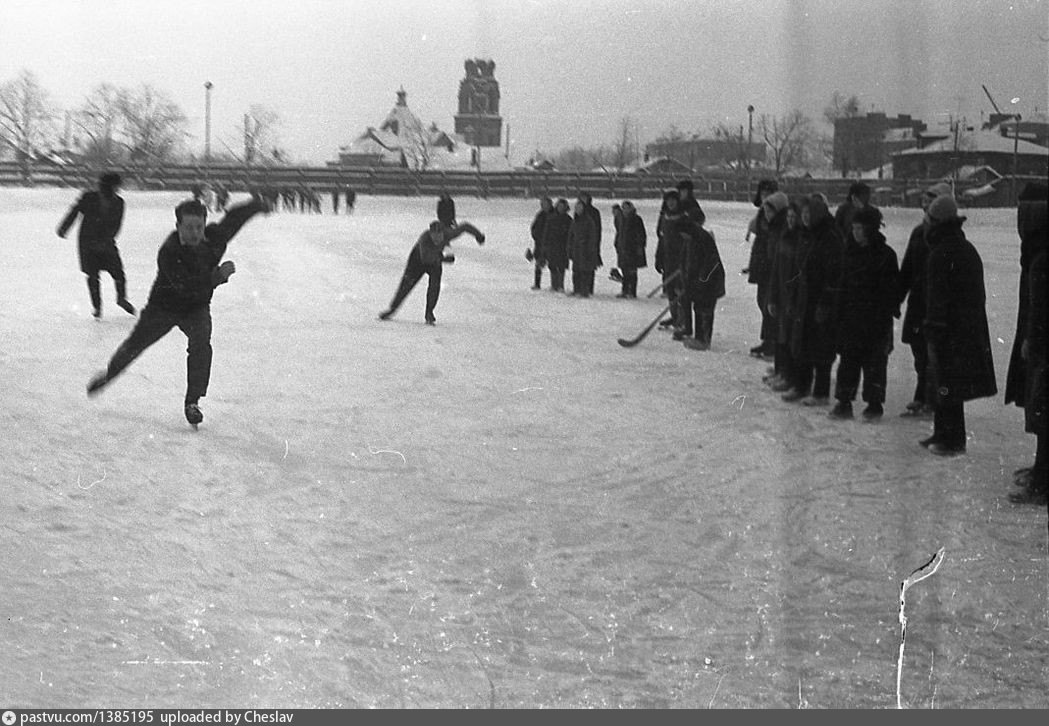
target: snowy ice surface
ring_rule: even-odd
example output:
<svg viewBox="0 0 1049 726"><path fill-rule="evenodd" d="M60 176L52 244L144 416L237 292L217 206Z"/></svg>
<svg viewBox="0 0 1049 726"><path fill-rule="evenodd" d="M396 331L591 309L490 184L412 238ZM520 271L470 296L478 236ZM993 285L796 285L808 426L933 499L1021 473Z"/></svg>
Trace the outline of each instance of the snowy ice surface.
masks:
<svg viewBox="0 0 1049 726"><path fill-rule="evenodd" d="M65 241L53 233L76 191L1 189L0 232L5 274L0 290L2 550L0 705L24 707L891 707L895 704L898 588L905 576L943 546L947 556L938 573L910 590L902 702L911 707L1049 707L1049 575L1045 509L1010 505L1012 470L1032 461L1033 438L1023 433L1022 412L994 397L967 405L968 455L943 461L918 446L930 423L897 418L914 387L910 350L898 344L890 359L887 415L877 424L831 422L825 411L785 404L760 382L768 364L749 357L759 319L752 288L738 272L748 260L744 231L754 208L745 204L703 203L729 273L710 352L691 352L659 330L632 350L618 346L657 315L663 300L615 300L610 204L603 199L605 262L589 301L531 289L532 266L523 258L536 201L457 199L459 215L488 233L484 248L465 235L455 242L433 328L423 325L424 279L390 323L375 320L393 294L410 247L434 214L435 199L361 197L353 216L278 214L253 219L229 248L238 273L214 295L214 371L199 432L182 415L186 339L176 329L95 399L84 388L135 322L115 306L111 280L103 273L104 317L92 320L72 232ZM966 229L984 258L998 387L1003 389L1017 306L1018 250L1013 211L972 209ZM126 192L127 218L119 239L133 303L143 305L179 193ZM900 256L918 210L888 209L886 235ZM640 202L639 210L653 234L656 202ZM641 272L642 294L659 282L651 267Z"/></svg>

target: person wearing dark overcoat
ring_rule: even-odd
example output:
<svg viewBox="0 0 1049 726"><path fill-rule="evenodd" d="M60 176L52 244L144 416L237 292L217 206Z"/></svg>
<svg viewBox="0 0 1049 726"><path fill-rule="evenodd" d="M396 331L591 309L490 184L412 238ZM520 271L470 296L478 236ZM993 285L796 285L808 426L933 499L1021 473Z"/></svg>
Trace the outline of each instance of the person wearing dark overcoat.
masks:
<svg viewBox="0 0 1049 726"><path fill-rule="evenodd" d="M685 336L683 328L683 314L681 308L681 296L683 289L683 283L681 279L680 263L683 258L682 249L684 243L683 232L691 223L680 207L680 200L678 190L671 188L663 191L663 210L657 225L658 240L655 255L655 268L662 276L665 292L669 301L670 323L674 328L675 340L683 340Z"/></svg>
<svg viewBox="0 0 1049 726"><path fill-rule="evenodd" d="M686 221L682 226L682 258L679 266L682 271L682 290L680 306L682 322L683 343L688 349L705 351L710 349L717 300L725 295L725 273L714 236L698 222L686 216Z"/></svg>
<svg viewBox="0 0 1049 726"><path fill-rule="evenodd" d="M78 217L82 217L78 233L78 253L81 270L86 276L93 317L101 318L101 306L100 271L107 271L114 281L117 297L117 305L131 315L136 314L136 308L127 300L126 277L116 241L122 225L125 207L124 199L116 193L121 184L121 176L114 172L106 172L99 177L97 189L83 193L69 210L57 228L57 235L63 239Z"/></svg>
<svg viewBox="0 0 1049 726"><path fill-rule="evenodd" d="M597 234L591 214L587 210L584 200L580 197L575 204L575 213L568 233L567 251L572 267L573 289L571 295L586 298L590 297L594 291L594 275L599 263Z"/></svg>
<svg viewBox="0 0 1049 726"><path fill-rule="evenodd" d="M541 289L542 272L546 264L546 257L543 242L546 224L553 212L552 200L548 197L542 197L540 201L540 208L532 222L530 231L533 242L533 247L531 253L531 259L534 264L534 281L532 289L537 290Z"/></svg>
<svg viewBox="0 0 1049 726"><path fill-rule="evenodd" d="M932 404L927 402L927 345L922 326L925 314L925 298L926 288L925 265L928 254L928 245L925 238L927 227L924 215L922 221L912 229L900 267L897 289L897 310L906 299L907 305L902 321L901 342L910 346L912 352L917 381L912 400L900 416L926 418L933 414ZM942 182L932 186L922 194L921 203L923 213L935 198L945 194L953 194L951 187Z"/></svg>
<svg viewBox="0 0 1049 726"><path fill-rule="evenodd" d="M592 195L585 191L580 193L578 198L583 201L587 213L593 222L596 238L597 250L596 265L596 269L603 267L603 261L601 253L602 229L602 218L600 212L593 203Z"/></svg>
<svg viewBox="0 0 1049 726"><path fill-rule="evenodd" d="M771 350L774 363L772 374L763 377L763 381L775 390L783 391L789 387L784 368L784 360L782 352L782 346L777 344L779 333L777 321L770 311L772 269L775 261L780 239L785 234L787 211L789 199L785 193L778 191L767 196L760 210L766 221L765 248L763 255L765 262L764 298L768 323L767 337L764 343Z"/></svg>
<svg viewBox="0 0 1049 726"><path fill-rule="evenodd" d="M898 257L881 232L882 216L877 208L869 206L856 212L852 221L852 230L844 251L836 328L838 352L841 356L837 371L835 391L836 404L828 416L837 419L852 418L852 402L856 396L862 373L863 385L862 398L867 404L862 416L868 420L875 420L883 414L886 392L888 356L893 346L893 324Z"/></svg>
<svg viewBox="0 0 1049 726"><path fill-rule="evenodd" d="M550 271L551 285L551 290L560 292L564 292L564 284L565 272L569 265L567 245L572 218L569 212L569 205L566 199L560 198L557 202L544 227L543 246L547 264Z"/></svg>
<svg viewBox="0 0 1049 726"><path fill-rule="evenodd" d="M1017 227L1021 242L1020 263L1019 299L1016 330L1006 382L1005 404L1013 403L1024 408L1025 431L1036 436L1036 452L1033 466L1020 468L1015 472L1014 481L1022 489L1010 495L1010 500L1016 503L1038 503L1046 499L1049 468L1046 431L1047 400L1046 331L1046 311L1049 304L1046 300L1046 252L1049 247L1049 211L1047 207L1049 187L1041 183L1028 183L1019 195Z"/></svg>
<svg viewBox="0 0 1049 726"><path fill-rule="evenodd" d="M638 270L647 266L646 250L647 234L644 222L631 201L627 200L621 204L622 217L616 234L615 245L617 256L617 264L622 276L622 289L617 297L633 299L637 297Z"/></svg>
<svg viewBox="0 0 1049 726"><path fill-rule="evenodd" d="M701 225L705 224L706 216L694 194L694 183L689 179L682 179L677 185L681 209L689 219Z"/></svg>
<svg viewBox="0 0 1049 726"><path fill-rule="evenodd" d="M773 356L775 348L775 337L772 332L774 324L767 311L767 291L770 262L768 258L768 237L769 233L768 222L763 209L763 205L768 196L778 191L778 183L772 179L762 179L759 183L752 202L758 210L748 227L747 236L752 240L748 264L741 272L747 275L747 282L756 286L756 300L761 316L761 325L759 333L760 343L749 350L751 356L760 358Z"/></svg>
<svg viewBox="0 0 1049 726"><path fill-rule="evenodd" d="M769 279L768 302L769 314L775 322L776 341L774 373L769 386L778 392L789 392L797 388L796 373L792 352L791 338L793 331L794 305L799 277L797 254L801 233L800 207L795 203L789 201L786 209L778 213L771 223L775 236L775 246L772 251ZM771 196L767 202L773 201Z"/></svg>
<svg viewBox="0 0 1049 726"><path fill-rule="evenodd" d="M949 457L966 451L965 401L996 395L997 389L986 310L986 298L982 261L975 247L967 240L962 228L965 218L958 216L957 204L951 195L942 195L933 201L926 212L929 222L926 237L930 249L926 262L926 314L923 325L928 346L929 382L934 404L934 428L932 436L920 442L935 454Z"/></svg>
<svg viewBox="0 0 1049 726"><path fill-rule="evenodd" d="M831 368L836 355L836 335L834 327L834 312L837 307L843 250L843 242L830 214L826 198L817 193L803 199L801 203L802 233L797 251L799 278L795 291L792 344L792 356L796 365L796 388L782 395L785 401L797 401L807 406L820 406L829 403Z"/></svg>

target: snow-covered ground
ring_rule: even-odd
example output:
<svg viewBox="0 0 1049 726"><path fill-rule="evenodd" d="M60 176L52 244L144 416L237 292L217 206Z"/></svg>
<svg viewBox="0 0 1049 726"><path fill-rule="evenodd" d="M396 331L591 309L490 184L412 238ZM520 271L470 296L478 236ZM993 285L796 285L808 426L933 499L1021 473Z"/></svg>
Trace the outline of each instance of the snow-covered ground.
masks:
<svg viewBox="0 0 1049 726"><path fill-rule="evenodd" d="M902 701L912 707L1049 707L1049 575L1045 509L1010 505L1012 470L1032 461L1033 439L1023 433L1022 412L995 397L968 404L969 454L943 461L917 446L930 424L897 418L914 387L910 350L898 345L890 360L887 416L877 424L831 422L821 411L786 404L760 383L767 364L747 356L759 324L753 289L737 272L746 265L748 204L704 203L730 275L717 314L712 352L691 352L658 330L633 350L615 343L638 332L664 305L659 298L623 301L603 269L589 301L531 289L531 266L523 258L536 201L458 199L459 214L489 234L484 248L467 236L455 241L434 328L423 325L424 279L391 323L375 320L392 295L410 247L433 214L435 199L360 198L354 216L275 214L252 221L229 248L239 272L214 296L214 372L201 430L193 432L182 416L186 338L173 330L98 398L87 399L84 386L133 327L103 274L104 318L92 320L74 241L53 234L76 191L4 189L0 190L2 431L0 704L5 706L268 707L895 707L900 581L943 546L947 555L939 572L909 590ZM1018 251L1014 212L972 209L966 229L984 258L998 387L1002 388L1017 314ZM179 194L127 192L128 211L120 242L133 303L143 305ZM900 256L918 211L889 209L887 235ZM596 200L605 217L604 260L611 261L611 200ZM651 267L640 274L642 295L659 282ZM651 232L655 201L637 204Z"/></svg>

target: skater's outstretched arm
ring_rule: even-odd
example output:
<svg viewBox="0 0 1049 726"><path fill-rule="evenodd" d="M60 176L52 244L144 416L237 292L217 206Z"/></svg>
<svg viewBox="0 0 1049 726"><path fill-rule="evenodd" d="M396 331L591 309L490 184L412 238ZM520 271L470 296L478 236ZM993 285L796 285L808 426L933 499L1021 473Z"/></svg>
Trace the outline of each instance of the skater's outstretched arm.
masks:
<svg viewBox="0 0 1049 726"><path fill-rule="evenodd" d="M485 235L477 228L469 222L463 222L458 224L447 232L445 238L446 242L450 242L465 233L470 233L477 241L479 245L483 245L485 241Z"/></svg>
<svg viewBox="0 0 1049 726"><path fill-rule="evenodd" d="M265 202L259 199L252 199L251 201L230 207L222 219L217 223L208 224L205 237L211 242L224 244L229 242L252 217L261 212L268 213L269 207Z"/></svg>
<svg viewBox="0 0 1049 726"><path fill-rule="evenodd" d="M70 209L66 216L63 219L57 229L57 234L60 238L64 238L70 228L74 223L77 217L81 212L81 204L83 200L83 194Z"/></svg>

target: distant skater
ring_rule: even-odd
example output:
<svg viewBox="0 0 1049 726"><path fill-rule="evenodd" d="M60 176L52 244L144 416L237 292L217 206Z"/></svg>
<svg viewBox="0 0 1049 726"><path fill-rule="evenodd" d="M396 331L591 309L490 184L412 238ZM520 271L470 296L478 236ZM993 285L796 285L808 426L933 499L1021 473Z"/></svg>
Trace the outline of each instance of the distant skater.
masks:
<svg viewBox="0 0 1049 726"><path fill-rule="evenodd" d="M82 216L78 237L78 251L81 270L86 275L93 316L97 319L101 317L100 272L104 270L112 277L116 289L117 305L131 315L136 313L134 306L127 300L126 279L122 262L116 243L116 238L121 228L125 207L124 200L116 193L121 184L121 176L114 172L106 172L99 178L97 191L89 191L82 194L63 219L57 229L57 236L64 238L78 216Z"/></svg>
<svg viewBox="0 0 1049 726"><path fill-rule="evenodd" d="M468 231L467 227L474 230L474 236L479 246L485 243L485 235L470 225L448 226L440 220L434 220L418 238L409 255L397 290L388 308L379 314L379 319L385 321L391 318L424 274L428 276L425 315L426 324L435 326L436 320L434 311L439 298L443 264L455 262L454 254L445 254L444 250L453 239Z"/></svg>
<svg viewBox="0 0 1049 726"><path fill-rule="evenodd" d="M231 207L219 223L206 224L207 210L198 200L185 200L175 208L176 228L160 247L157 258L158 270L148 301L134 329L113 355L106 370L96 375L87 386L88 396L94 395L111 382L143 352L177 326L188 337L187 358L187 384L184 406L185 418L196 427L203 419L198 400L207 394L212 360L210 304L215 287L227 282L236 269L232 261L221 262L229 243L246 222L259 212L269 212L266 202L256 198L249 202Z"/></svg>

